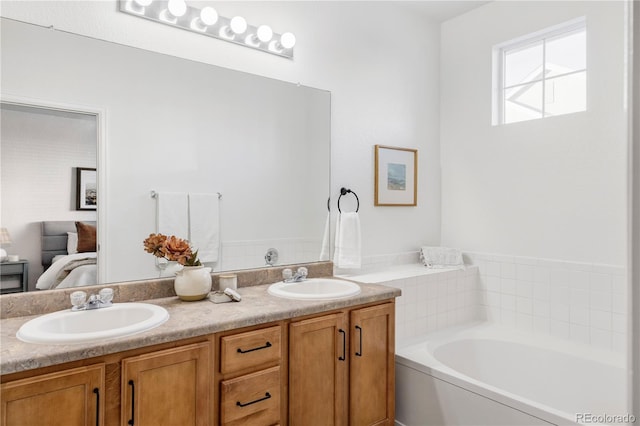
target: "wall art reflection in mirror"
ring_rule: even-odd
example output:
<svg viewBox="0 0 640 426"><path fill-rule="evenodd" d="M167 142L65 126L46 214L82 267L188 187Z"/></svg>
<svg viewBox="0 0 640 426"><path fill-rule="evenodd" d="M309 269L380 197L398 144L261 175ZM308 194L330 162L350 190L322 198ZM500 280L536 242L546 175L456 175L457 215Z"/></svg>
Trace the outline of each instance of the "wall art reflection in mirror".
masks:
<svg viewBox="0 0 640 426"><path fill-rule="evenodd" d="M96 210L97 206L97 174L95 168L84 168L78 167L76 170L76 210Z"/></svg>

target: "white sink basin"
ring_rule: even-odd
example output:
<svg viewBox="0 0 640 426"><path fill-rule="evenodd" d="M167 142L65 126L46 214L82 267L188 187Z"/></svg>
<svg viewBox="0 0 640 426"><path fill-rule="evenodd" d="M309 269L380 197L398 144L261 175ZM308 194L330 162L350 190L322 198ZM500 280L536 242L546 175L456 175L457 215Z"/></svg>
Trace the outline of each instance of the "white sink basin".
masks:
<svg viewBox="0 0 640 426"><path fill-rule="evenodd" d="M91 310L77 311L66 310L43 315L33 319L24 324L17 333L17 338L25 342L34 343L59 344L67 344L97 342L112 338L127 336L154 328L168 320L169 314L163 307L144 303L119 303L109 307Z"/></svg>
<svg viewBox="0 0 640 426"><path fill-rule="evenodd" d="M279 282L271 285L268 289L268 293L274 296L291 299L302 300L330 300L344 298L359 294L361 290L359 285L352 282L337 279L321 278L313 278L298 282L289 283Z"/></svg>

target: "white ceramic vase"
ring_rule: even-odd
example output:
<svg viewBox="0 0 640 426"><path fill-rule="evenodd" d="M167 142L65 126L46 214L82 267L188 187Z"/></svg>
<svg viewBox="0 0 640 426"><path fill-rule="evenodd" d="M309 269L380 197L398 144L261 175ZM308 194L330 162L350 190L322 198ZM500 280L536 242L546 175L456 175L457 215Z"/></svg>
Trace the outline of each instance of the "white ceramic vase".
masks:
<svg viewBox="0 0 640 426"><path fill-rule="evenodd" d="M177 296L184 301L195 301L205 299L211 290L212 283L211 274L211 268L200 266L186 266L180 271L176 272L176 276L174 284L174 288Z"/></svg>

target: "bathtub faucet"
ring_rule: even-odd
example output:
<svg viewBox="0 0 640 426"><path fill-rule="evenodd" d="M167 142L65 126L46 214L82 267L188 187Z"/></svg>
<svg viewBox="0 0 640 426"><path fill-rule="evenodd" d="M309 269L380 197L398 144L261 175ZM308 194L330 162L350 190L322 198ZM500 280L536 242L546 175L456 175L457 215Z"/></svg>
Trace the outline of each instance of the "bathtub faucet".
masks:
<svg viewBox="0 0 640 426"><path fill-rule="evenodd" d="M307 278L308 272L307 268L303 267L299 267L294 276L292 273L292 270L287 268L282 271L283 279L284 282L299 282L303 281Z"/></svg>

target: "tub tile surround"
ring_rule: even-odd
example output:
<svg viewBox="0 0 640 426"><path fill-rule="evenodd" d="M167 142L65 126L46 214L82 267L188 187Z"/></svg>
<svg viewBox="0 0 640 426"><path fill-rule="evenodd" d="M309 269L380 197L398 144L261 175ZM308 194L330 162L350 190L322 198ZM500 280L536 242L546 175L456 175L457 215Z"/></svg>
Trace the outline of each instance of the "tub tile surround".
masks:
<svg viewBox="0 0 640 426"><path fill-rule="evenodd" d="M381 284L401 289L403 295L396 299L396 337L400 345L420 335L467 322L487 320L536 334L548 335L620 353L626 351L626 333L628 321L625 268L618 266L474 252L464 252L466 270L431 269L431 273L399 279L376 281ZM363 268L359 271L336 270L336 275L346 273L357 282L356 273L361 275L405 265L419 265L419 252L408 252L363 258Z"/></svg>
<svg viewBox="0 0 640 426"><path fill-rule="evenodd" d="M530 332L549 335L622 353L626 349L627 307L625 268L618 266L513 256L468 252L465 256L465 262L478 266L479 317Z"/></svg>
<svg viewBox="0 0 640 426"><path fill-rule="evenodd" d="M418 251L366 257L362 259L362 268L358 270L335 269L335 275L358 281L360 277L370 274L379 275L381 280L365 281L374 282L401 290L401 296L396 298L396 341L400 344L427 333L469 322L477 321L480 317L479 271L477 266L472 265L462 269L428 269L420 264ZM404 278L385 280L386 271L399 268L400 273L390 275L404 275ZM403 271L404 267L409 268L412 272Z"/></svg>
<svg viewBox="0 0 640 426"><path fill-rule="evenodd" d="M427 333L477 320L479 315L478 271L478 267L472 266L462 270L433 270L433 273L381 283L401 290L402 294L396 301L396 336L399 343Z"/></svg>

